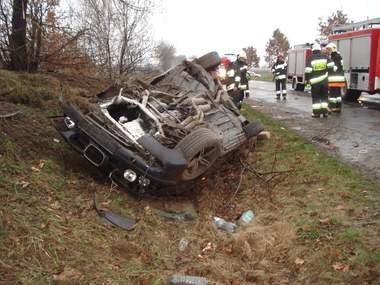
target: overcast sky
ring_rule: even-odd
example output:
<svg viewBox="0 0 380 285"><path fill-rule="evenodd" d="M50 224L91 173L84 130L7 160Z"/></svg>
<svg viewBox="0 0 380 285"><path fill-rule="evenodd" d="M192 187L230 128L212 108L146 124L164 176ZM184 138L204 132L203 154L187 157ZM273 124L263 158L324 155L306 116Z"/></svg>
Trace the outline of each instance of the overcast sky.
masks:
<svg viewBox="0 0 380 285"><path fill-rule="evenodd" d="M264 64L263 57L266 43L271 36L274 29L279 28L288 38L291 45L313 41L318 35L317 27L318 17L327 17L338 9L342 9L351 20L358 21L380 17L380 0L344 0L322 0L318 1L296 0L278 1L226 0L158 0L159 4L153 17L153 32L155 40L164 40L174 45L177 50L177 54L183 54L187 56L197 56L212 50L216 50L221 53L236 53L242 48L252 44L257 50L262 59L261 64Z"/></svg>

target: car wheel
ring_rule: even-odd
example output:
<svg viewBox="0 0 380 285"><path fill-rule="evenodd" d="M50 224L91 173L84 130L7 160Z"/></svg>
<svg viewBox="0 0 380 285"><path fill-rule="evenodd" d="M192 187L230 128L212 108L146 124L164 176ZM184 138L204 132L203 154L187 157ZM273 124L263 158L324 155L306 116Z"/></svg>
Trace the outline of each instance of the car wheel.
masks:
<svg viewBox="0 0 380 285"><path fill-rule="evenodd" d="M177 144L176 149L179 149L183 154L188 163L186 168L182 174L182 180L190 180L194 179L202 174L211 167L211 166L220 155L221 151L221 145L219 139L215 133L208 129L204 128L198 128L186 136Z"/></svg>
<svg viewBox="0 0 380 285"><path fill-rule="evenodd" d="M218 53L214 51L215 52L210 52L200 57L196 60L197 63L207 70L218 66L221 62L221 59Z"/></svg>

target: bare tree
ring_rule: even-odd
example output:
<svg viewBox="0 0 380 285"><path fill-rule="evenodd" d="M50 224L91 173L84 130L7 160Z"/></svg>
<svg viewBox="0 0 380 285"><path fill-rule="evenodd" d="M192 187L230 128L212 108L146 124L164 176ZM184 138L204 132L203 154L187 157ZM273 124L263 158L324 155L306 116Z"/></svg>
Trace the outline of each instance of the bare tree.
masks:
<svg viewBox="0 0 380 285"><path fill-rule="evenodd" d="M14 0L12 7L12 31L10 37L9 43L11 62L11 68L15 70L27 70L27 60L26 37L26 27L27 23L26 18L27 4L28 0Z"/></svg>
<svg viewBox="0 0 380 285"><path fill-rule="evenodd" d="M176 50L174 46L166 42L162 41L155 47L155 55L159 62L160 70L164 71L168 70L173 64L174 63Z"/></svg>
<svg viewBox="0 0 380 285"><path fill-rule="evenodd" d="M283 52L284 56L286 56L290 46L287 38L279 29L275 29L273 33L272 38L269 39L266 46L266 52L265 61L267 62L269 66L272 66L274 63L278 54Z"/></svg>
<svg viewBox="0 0 380 285"><path fill-rule="evenodd" d="M247 56L247 61L249 66L252 67L259 67L260 57L258 57L256 48L253 48L253 46L248 46L247 48L243 48Z"/></svg>
<svg viewBox="0 0 380 285"><path fill-rule="evenodd" d="M148 19L150 15L152 4L151 0L82 0L82 14L81 16L82 28L87 30L86 35L82 44L94 61L106 69L110 79L117 75L134 71L137 65L142 64L148 56L151 49L151 41L148 27Z"/></svg>
<svg viewBox="0 0 380 285"><path fill-rule="evenodd" d="M319 17L318 26L318 30L320 34L320 36L325 38L331 34L332 32L332 28L337 25L344 24L351 22L348 17L343 11L344 10L337 10L337 11L333 13L325 20L321 17Z"/></svg>

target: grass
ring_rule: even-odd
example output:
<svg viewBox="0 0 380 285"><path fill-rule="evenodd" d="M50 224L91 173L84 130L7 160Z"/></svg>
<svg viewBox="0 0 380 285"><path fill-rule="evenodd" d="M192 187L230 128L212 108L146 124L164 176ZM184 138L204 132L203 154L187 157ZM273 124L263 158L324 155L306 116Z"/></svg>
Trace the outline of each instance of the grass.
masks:
<svg viewBox="0 0 380 285"><path fill-rule="evenodd" d="M48 108L42 109L25 103L23 115L10 120L0 120L0 267L0 283L48 284L52 283L115 284L164 284L168 277L175 273L203 276L218 284L261 284L286 282L290 284L357 284L362 283L375 284L380 272L380 255L378 245L379 226L375 224L367 227L356 222L372 222L366 219L376 212L378 193L374 192L375 184L362 176L354 169L323 153L307 141L277 122L245 105L242 112L251 120L260 119L273 136L269 141L257 142L255 151L244 161L251 169L244 172L240 189L234 194L240 177L241 167L240 162L226 161L215 175L208 176L199 186L199 190L180 197L136 197L117 191L61 140L58 144L52 140L59 137L46 116L57 111L55 99L44 101L42 94L41 99ZM127 232L103 223L92 208L92 194L96 190L98 205L121 215L138 219L138 225L133 231ZM240 228L236 234L228 235L215 229L211 218L217 215L233 222L247 208L255 212L255 221L246 228ZM168 209L184 202L192 202L197 211L198 219L186 222L172 222L155 215L151 209ZM9 82L42 80L41 85L47 78L34 75L30 78L26 75L7 73ZM183 237L190 241L187 249L181 253L177 244ZM332 268L337 262L349 267L348 273ZM304 264L294 264L297 258L304 260ZM86 96L76 89L75 96ZM203 251L210 242L211 249Z"/></svg>
<svg viewBox="0 0 380 285"><path fill-rule="evenodd" d="M264 81L271 82L273 81L273 73L269 71L259 71L261 72L256 72L262 76L256 79L256 80L260 81Z"/></svg>

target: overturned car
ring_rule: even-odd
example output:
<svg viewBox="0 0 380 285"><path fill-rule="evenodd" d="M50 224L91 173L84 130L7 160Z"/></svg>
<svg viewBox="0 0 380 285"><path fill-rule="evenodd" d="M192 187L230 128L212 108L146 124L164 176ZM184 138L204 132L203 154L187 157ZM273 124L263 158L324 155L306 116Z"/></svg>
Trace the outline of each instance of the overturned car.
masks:
<svg viewBox="0 0 380 285"><path fill-rule="evenodd" d="M74 106L61 97L63 116L55 119L55 126L66 141L92 164L102 170L116 183L126 188L139 191L183 184L194 181L208 170L216 160L237 149L251 138L258 135L263 129L259 122L250 123L240 113L221 86L216 76L216 70L221 61L216 51L192 61L185 61L152 80L147 84L115 85L97 95L97 101L87 113L83 113Z"/></svg>

